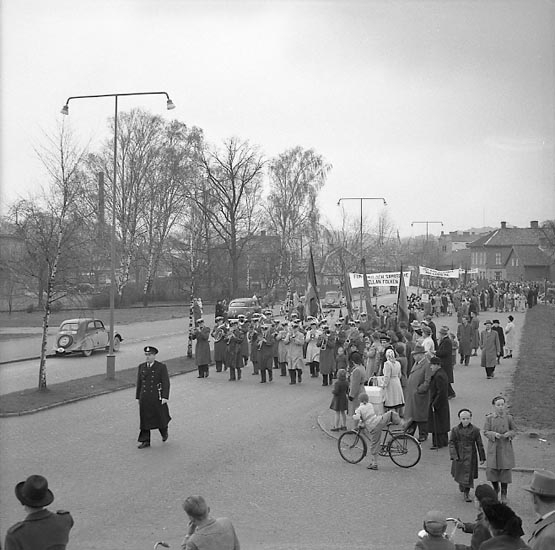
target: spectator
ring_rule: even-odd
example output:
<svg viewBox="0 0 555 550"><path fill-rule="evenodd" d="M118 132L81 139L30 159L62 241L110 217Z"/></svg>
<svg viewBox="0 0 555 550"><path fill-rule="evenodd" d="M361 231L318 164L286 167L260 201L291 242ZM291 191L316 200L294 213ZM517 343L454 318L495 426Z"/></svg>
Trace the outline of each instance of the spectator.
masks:
<svg viewBox="0 0 555 550"><path fill-rule="evenodd" d="M470 357L472 354L473 329L469 323L467 317L463 315L462 319L461 324L458 325L457 334L459 342L460 365L464 364L465 366L469 366Z"/></svg>
<svg viewBox="0 0 555 550"><path fill-rule="evenodd" d="M362 363L362 358L359 352L353 352L350 356L350 360L353 363L354 367L351 373L348 398L351 403L351 407L350 410L354 413L360 404L360 398L361 394L366 395L364 388L365 376L365 369Z"/></svg>
<svg viewBox="0 0 555 550"><path fill-rule="evenodd" d="M485 454L480 432L479 428L472 425L472 413L469 409L463 408L458 412L459 424L451 429L449 444L450 457L452 462L451 469L452 476L459 485L459 489L464 495L464 499L467 503L472 501L469 495L470 490L474 485L474 479L478 479L478 459L482 465L485 461Z"/></svg>
<svg viewBox="0 0 555 550"><path fill-rule="evenodd" d="M485 518L493 537L481 543L480 550L495 550L510 549L520 550L531 549L521 538L524 533L522 529L522 522L521 518L517 516L513 510L505 504L497 502L488 501L483 503L482 507Z"/></svg>
<svg viewBox="0 0 555 550"><path fill-rule="evenodd" d="M415 550L455 550L455 544L446 537L445 534L447 527L447 521L445 515L438 511L429 511L426 515L423 523L424 533L415 544Z"/></svg>
<svg viewBox="0 0 555 550"><path fill-rule="evenodd" d="M500 352L500 345L497 332L492 331L492 322L488 319L485 323L485 330L480 335L481 365L486 371L486 378L491 379L493 378L498 356Z"/></svg>
<svg viewBox="0 0 555 550"><path fill-rule="evenodd" d="M499 364L501 356L503 356L505 344L505 338L504 331L500 324L499 320L495 319L491 322L493 323L492 330L498 334L499 342L499 350L497 354L497 364Z"/></svg>
<svg viewBox="0 0 555 550"><path fill-rule="evenodd" d="M471 542L470 546L462 545L457 544L457 550L478 550L483 542L491 538L491 534L483 513L482 508L483 503L488 502L497 502L497 495L490 485L484 483L477 486L474 492L474 506L479 511L475 522L471 523L467 523L459 522L457 526L466 533L472 533Z"/></svg>
<svg viewBox="0 0 555 550"><path fill-rule="evenodd" d="M508 316L508 321L504 329L506 341L505 342L506 350L506 354L503 358L513 358L513 352L515 341L515 332L514 317L511 315Z"/></svg>
<svg viewBox="0 0 555 550"><path fill-rule="evenodd" d="M450 429L450 415L448 397L448 379L447 375L441 366L439 358L433 357L431 360L432 377L430 383L430 408L429 412L428 425L432 432L432 450L436 450L448 446L448 433Z"/></svg>
<svg viewBox="0 0 555 550"><path fill-rule="evenodd" d="M401 381L402 370L401 369L401 364L395 359L395 350L390 348L385 351L386 359L383 369L384 376L383 380L384 396L384 408L387 410L394 410L398 411L403 408L405 403Z"/></svg>
<svg viewBox="0 0 555 550"><path fill-rule="evenodd" d="M27 514L26 518L8 529L5 540L5 550L23 550L39 548L55 548L59 550L65 549L69 539L69 533L74 523L73 519L69 512L61 510L54 513L45 508L53 502L54 496L48 485L46 478L40 475L30 475L27 480L16 484L15 493L17 498L23 506Z"/></svg>
<svg viewBox="0 0 555 550"><path fill-rule="evenodd" d="M221 518L215 519L209 516L210 509L207 505L205 499L201 496L190 496L183 502L183 508L189 519L187 533L182 544L182 550L189 550L213 549L222 550L240 550L240 545L234 528L231 522L228 518Z"/></svg>
<svg viewBox="0 0 555 550"><path fill-rule="evenodd" d="M505 398L502 396L495 396L492 401L494 412L486 416L486 420L484 428L484 436L488 439L487 452L486 477L492 484L497 494L499 494L499 484L501 484L501 502L506 502L508 484L512 482L512 469L515 463L512 441L516 431L516 427L512 416L506 413L505 406Z"/></svg>
<svg viewBox="0 0 555 550"><path fill-rule="evenodd" d="M546 470L534 471L531 485L524 489L531 493L533 506L535 512L540 517L535 523L533 532L529 540L532 550L549 550L555 548L555 473Z"/></svg>
<svg viewBox="0 0 555 550"><path fill-rule="evenodd" d="M337 377L332 391L333 397L329 408L335 411L335 422L334 427L330 429L333 431L346 430L346 415L348 408L348 398L349 384L347 380L347 374L346 369L342 368L337 371Z"/></svg>

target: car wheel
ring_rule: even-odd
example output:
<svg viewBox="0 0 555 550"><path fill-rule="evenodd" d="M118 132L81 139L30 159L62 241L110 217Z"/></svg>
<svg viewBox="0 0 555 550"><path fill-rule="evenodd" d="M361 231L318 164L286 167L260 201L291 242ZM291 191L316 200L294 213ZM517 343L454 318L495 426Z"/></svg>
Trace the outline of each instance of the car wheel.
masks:
<svg viewBox="0 0 555 550"><path fill-rule="evenodd" d="M114 351L119 351L121 342L121 338L120 337L116 335L114 338L114 342L113 347Z"/></svg>

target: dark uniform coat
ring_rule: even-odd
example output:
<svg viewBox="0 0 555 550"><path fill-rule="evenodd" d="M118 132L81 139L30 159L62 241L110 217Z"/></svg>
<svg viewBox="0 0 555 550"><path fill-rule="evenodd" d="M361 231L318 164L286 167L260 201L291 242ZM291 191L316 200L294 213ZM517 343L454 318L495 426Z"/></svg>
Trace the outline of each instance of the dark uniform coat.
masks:
<svg viewBox="0 0 555 550"><path fill-rule="evenodd" d="M140 419L140 430L162 429L166 429L171 418L167 404L162 405L161 398L169 399L170 383L166 365L155 360L150 368L146 362L139 364L138 371L136 393L136 397L139 401Z"/></svg>
<svg viewBox="0 0 555 550"><path fill-rule="evenodd" d="M416 422L427 422L429 413L429 403L430 395L429 388L432 375L429 359L424 355L421 360L414 364L407 380L407 384L404 391L405 401L405 409L404 414L406 418L410 418Z"/></svg>
<svg viewBox="0 0 555 550"><path fill-rule="evenodd" d="M211 357L209 341L210 333L210 328L205 326L206 327L199 328L195 330L192 336L192 339L196 339L195 354L195 364L198 366L209 365L211 361Z"/></svg>
<svg viewBox="0 0 555 550"><path fill-rule="evenodd" d="M441 365L443 369L447 375L449 383L454 383L453 362L452 351L452 341L448 335L442 338L437 345L435 354L441 361Z"/></svg>
<svg viewBox="0 0 555 550"><path fill-rule="evenodd" d="M474 330L472 326L468 322L465 326L462 322L458 327L457 332L457 337L459 341L459 352L461 356L470 356L472 353L472 347Z"/></svg>
<svg viewBox="0 0 555 550"><path fill-rule="evenodd" d="M320 348L320 357L319 366L321 374L328 375L334 371L335 367L335 334L332 331L328 334L323 334L318 337L317 344Z"/></svg>
<svg viewBox="0 0 555 550"><path fill-rule="evenodd" d="M430 383L430 407L428 421L428 428L431 433L440 434L444 433L447 434L450 430L450 413L448 397L448 377L444 370L441 368L432 375Z"/></svg>
<svg viewBox="0 0 555 550"><path fill-rule="evenodd" d="M69 539L69 533L74 523L73 519L69 512L60 510L54 513L46 509L42 509L36 512L31 513L22 521L14 525L8 530L5 540L5 550L42 550L50 548L56 548L56 550L61 550L65 549Z"/></svg>
<svg viewBox="0 0 555 550"><path fill-rule="evenodd" d="M450 457L452 461L451 468L451 474L456 482L465 487L473 487L473 480L478 478L478 459L485 462L485 453L479 428L470 424L466 427L460 424L452 428L449 441L449 447Z"/></svg>

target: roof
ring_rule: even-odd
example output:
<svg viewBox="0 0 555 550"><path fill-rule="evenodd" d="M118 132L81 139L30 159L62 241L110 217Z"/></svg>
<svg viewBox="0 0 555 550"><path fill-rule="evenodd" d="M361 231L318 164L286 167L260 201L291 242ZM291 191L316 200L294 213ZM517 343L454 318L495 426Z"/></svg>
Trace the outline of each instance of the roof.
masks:
<svg viewBox="0 0 555 550"><path fill-rule="evenodd" d="M537 247L541 242L546 240L546 234L541 228L499 228L471 242L468 246L473 248L486 246L486 247L521 246L532 245Z"/></svg>
<svg viewBox="0 0 555 550"><path fill-rule="evenodd" d="M553 264L551 257L537 246L513 246L512 251L520 260L523 266L545 266Z"/></svg>

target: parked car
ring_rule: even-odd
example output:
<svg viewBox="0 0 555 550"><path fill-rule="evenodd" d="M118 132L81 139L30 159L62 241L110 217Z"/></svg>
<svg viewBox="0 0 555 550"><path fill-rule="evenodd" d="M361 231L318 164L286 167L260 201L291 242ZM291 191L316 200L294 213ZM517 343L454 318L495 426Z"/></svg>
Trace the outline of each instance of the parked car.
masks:
<svg viewBox="0 0 555 550"><path fill-rule="evenodd" d="M92 318L78 318L63 321L60 326L55 340L54 351L57 355L64 355L81 352L85 357L89 357L95 350L105 350L109 349L109 331L105 328L104 324L101 320ZM113 345L114 351L118 351L123 337L118 333L114 331L114 341Z"/></svg>
<svg viewBox="0 0 555 550"><path fill-rule="evenodd" d="M228 310L228 318L237 318L239 314L245 315L245 317L249 318L255 313L261 313L262 309L257 299L255 298L238 298L233 300L229 303Z"/></svg>
<svg viewBox="0 0 555 550"><path fill-rule="evenodd" d="M337 308L341 307L342 303L342 295L340 291L326 291L323 301L323 307Z"/></svg>

